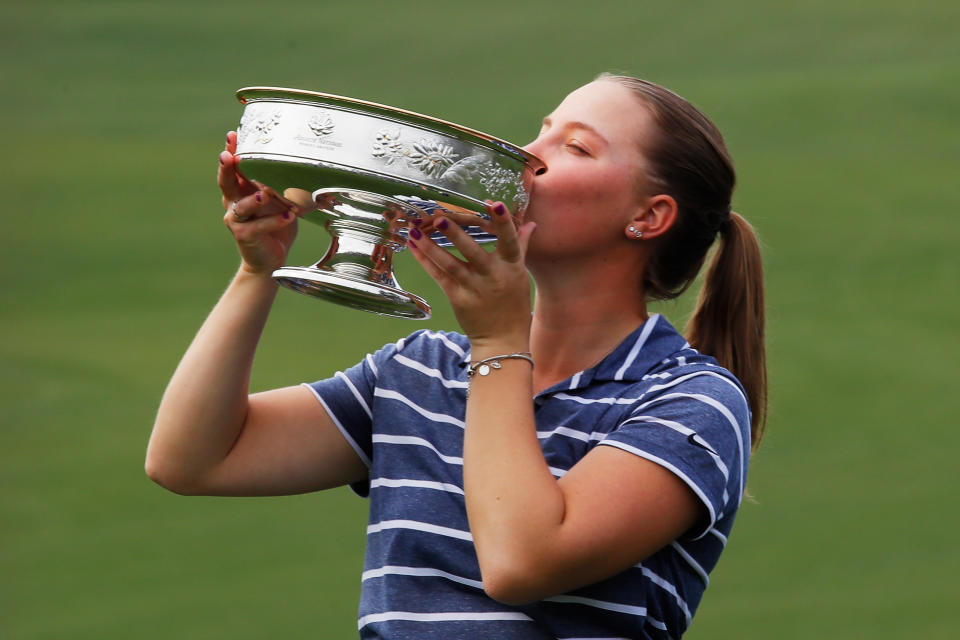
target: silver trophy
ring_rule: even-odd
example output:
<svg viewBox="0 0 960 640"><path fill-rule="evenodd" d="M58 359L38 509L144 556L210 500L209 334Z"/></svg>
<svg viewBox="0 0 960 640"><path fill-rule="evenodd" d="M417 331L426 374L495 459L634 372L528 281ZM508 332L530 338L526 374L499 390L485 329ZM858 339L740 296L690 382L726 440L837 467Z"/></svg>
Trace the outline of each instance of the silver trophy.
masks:
<svg viewBox="0 0 960 640"><path fill-rule="evenodd" d="M237 152L240 172L249 179L269 186L311 212L302 217L323 226L333 239L324 257L310 267L286 266L275 271L272 277L290 289L346 306L390 316L413 318L430 318L430 307L424 299L402 289L393 274L392 254L406 247L408 229L414 219L445 213L485 216L484 200L503 201L518 218L524 213L533 176L546 169L543 162L515 145L465 127L404 110L350 98L293 89L253 87L238 90L237 97L245 106L238 131ZM461 225L478 243L496 240L479 226ZM440 234L433 235L438 244L449 247L449 242Z"/></svg>

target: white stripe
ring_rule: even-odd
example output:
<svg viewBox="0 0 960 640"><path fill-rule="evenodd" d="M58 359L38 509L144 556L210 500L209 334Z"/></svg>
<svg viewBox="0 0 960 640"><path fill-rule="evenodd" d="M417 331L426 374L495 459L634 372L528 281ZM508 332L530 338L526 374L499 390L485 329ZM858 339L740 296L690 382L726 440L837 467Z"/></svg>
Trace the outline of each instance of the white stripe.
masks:
<svg viewBox="0 0 960 640"><path fill-rule="evenodd" d="M671 547L675 549L678 553L699 576L704 583L705 587L709 587L709 578L707 572L698 564L694 558L687 553L676 541L670 543Z"/></svg>
<svg viewBox="0 0 960 640"><path fill-rule="evenodd" d="M441 460L449 464L463 465L463 458L461 457L444 455L438 450L431 443L424 439L412 436L398 436L379 434L372 435L372 442L377 443L421 446L429 449L436 453ZM563 477L567 472L567 470L555 467L548 466L548 469L554 477L559 478Z"/></svg>
<svg viewBox="0 0 960 640"><path fill-rule="evenodd" d="M470 579L433 568L398 566L385 566L378 569L374 569L363 572L362 577L362 581L383 577L387 575L398 575L420 577L440 577L458 583L474 587L482 590L483 586L481 581Z"/></svg>
<svg viewBox="0 0 960 640"><path fill-rule="evenodd" d="M687 484L696 494L701 500L708 510L711 525L716 521L716 515L713 505L704 493L702 489L679 469L667 461L640 449L618 441L610 440L604 440L598 443L598 446L610 446L624 450L660 465L670 470Z"/></svg>
<svg viewBox="0 0 960 640"><path fill-rule="evenodd" d="M622 380L627 369L632 365L651 332L659 317L659 314L653 314L646 322L638 338L621 367L616 373L614 379L617 380Z"/></svg>
<svg viewBox="0 0 960 640"><path fill-rule="evenodd" d="M449 464L463 465L463 461L462 457L444 455L430 442L422 438L411 436L400 436L381 434L374 434L371 442L404 445L411 445L424 447L433 450L441 460Z"/></svg>
<svg viewBox="0 0 960 640"><path fill-rule="evenodd" d="M373 372L375 378L379 378L379 373L375 363L371 354L367 354L366 360L369 366Z"/></svg>
<svg viewBox="0 0 960 640"><path fill-rule="evenodd" d="M375 390L374 395L379 397L397 400L405 404L418 413L433 421L451 424L464 430L465 424L463 421L448 415L429 411L416 404L401 394L395 391L378 387Z"/></svg>
<svg viewBox="0 0 960 640"><path fill-rule="evenodd" d="M326 402L310 384L303 382L301 386L305 386L313 393L314 397L318 400L341 434L363 462L368 469L372 466L371 460L366 454L360 446L343 426L335 414L330 409Z"/></svg>
<svg viewBox="0 0 960 640"><path fill-rule="evenodd" d="M467 381L450 380L443 377L442 373L436 369L428 367L417 361L402 355L396 354L393 359L403 365L416 370L426 375L439 380L444 387L451 388L468 388L469 384Z"/></svg>
<svg viewBox="0 0 960 640"><path fill-rule="evenodd" d="M659 629L663 631L669 631L665 623L661 621L651 617L647 617L645 621L652 626Z"/></svg>
<svg viewBox="0 0 960 640"><path fill-rule="evenodd" d="M608 434L599 432L593 432L589 434L578 431L568 427L560 426L548 431L537 431L537 435L538 439L547 439L554 435L562 435L586 442L597 441L605 437Z"/></svg>
<svg viewBox="0 0 960 640"><path fill-rule="evenodd" d="M671 595L676 600L677 604L683 612L688 626L692 620L692 615L687 604L677 591L675 585L660 576L641 564L637 566L645 576L649 579L656 585Z"/></svg>
<svg viewBox="0 0 960 640"><path fill-rule="evenodd" d="M735 418L726 406L714 399L708 396L700 394L693 394L675 393L660 396L638 407L638 411L643 409L652 404L666 400L678 398L691 398L709 405L714 408L722 414L733 428L738 446L739 459L741 472L739 474L739 490L737 498L737 504L739 505L742 499L743 494L744 468L747 462L744 457L744 450L741 431Z"/></svg>
<svg viewBox="0 0 960 640"><path fill-rule="evenodd" d="M654 385L644 392L644 396L653 392L669 388L695 377L704 375L720 379L733 388L741 398L748 408L748 402L742 390L732 381L727 377L711 371L699 371L692 373L683 375L667 383L660 385Z"/></svg>
<svg viewBox="0 0 960 640"><path fill-rule="evenodd" d="M602 601L578 596L560 595L544 599L544 601L562 603L575 603L602 609L636 616L645 617L647 612L645 607L634 606L613 602Z"/></svg>
<svg viewBox="0 0 960 640"><path fill-rule="evenodd" d="M445 335L430 331L425 331L423 335L428 338L440 341L448 348L462 357L466 355L465 351L459 345L449 340Z"/></svg>
<svg viewBox="0 0 960 640"><path fill-rule="evenodd" d="M367 526L367 534L379 533L385 530L394 529L404 529L420 531L468 541L473 541L472 535L469 532L442 526L411 520L387 520Z"/></svg>
<svg viewBox="0 0 960 640"><path fill-rule="evenodd" d="M395 620L426 622L459 621L532 621L530 617L524 614L516 612L453 612L427 613L396 611L383 612L385 613L369 614L358 619L358 630L371 623Z"/></svg>
<svg viewBox="0 0 960 640"><path fill-rule="evenodd" d="M607 397L591 399L592 398L584 398L564 393L555 393L553 398L563 400L571 400L580 404L607 404L611 405L618 404L622 404L626 405L633 404L642 399L642 397L630 398L619 398Z"/></svg>
<svg viewBox="0 0 960 640"><path fill-rule="evenodd" d="M572 378L570 384L568 388L571 390L576 389L580 383L582 372L577 372Z"/></svg>
<svg viewBox="0 0 960 640"><path fill-rule="evenodd" d="M715 528L711 528L708 532L720 540L725 547L728 541L727 537Z"/></svg>
<svg viewBox="0 0 960 640"><path fill-rule="evenodd" d="M693 436L702 443L710 447L711 451L704 450L714 461L716 465L721 472L725 481L729 480L729 470L719 455L715 453L715 448L704 438L692 429L678 422L663 419L652 416L634 416L623 422L622 424L638 422L658 424L678 432L685 436Z"/></svg>
<svg viewBox="0 0 960 640"><path fill-rule="evenodd" d="M349 378L342 372L338 371L335 375L336 378L343 380L357 401L361 406L369 417L372 418L372 412L368 404Z"/></svg>
<svg viewBox="0 0 960 640"><path fill-rule="evenodd" d="M445 483L421 480L376 478L370 482L370 487L413 488L420 488L433 489L455 494L464 495L464 491L456 485Z"/></svg>

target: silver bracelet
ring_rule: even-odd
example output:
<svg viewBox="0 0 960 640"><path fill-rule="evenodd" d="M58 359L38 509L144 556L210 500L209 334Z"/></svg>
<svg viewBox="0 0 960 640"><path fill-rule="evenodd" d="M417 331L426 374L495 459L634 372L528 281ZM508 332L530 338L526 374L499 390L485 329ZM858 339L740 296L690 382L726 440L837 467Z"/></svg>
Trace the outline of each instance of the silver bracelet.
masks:
<svg viewBox="0 0 960 640"><path fill-rule="evenodd" d="M501 361L507 359L522 359L528 361L533 366L535 366L532 358L530 352L521 352L495 356L483 359L475 362L471 362L467 368L466 374L469 379L476 374L483 376L487 376L494 369L502 369Z"/></svg>

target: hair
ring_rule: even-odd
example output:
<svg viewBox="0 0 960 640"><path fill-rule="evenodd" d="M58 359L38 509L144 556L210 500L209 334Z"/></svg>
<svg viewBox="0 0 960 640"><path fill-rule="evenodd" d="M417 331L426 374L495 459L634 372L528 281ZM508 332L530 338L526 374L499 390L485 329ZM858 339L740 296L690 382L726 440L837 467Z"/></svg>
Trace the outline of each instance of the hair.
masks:
<svg viewBox="0 0 960 640"><path fill-rule="evenodd" d="M695 279L706 259L708 251L719 235L720 244L708 268L694 312L685 331L689 343L701 352L712 356L739 379L745 390L751 412L751 441L754 449L758 446L764 432L767 410L767 378L764 341L765 323L763 277L759 244L750 223L731 209L731 199L736 179L732 160L719 131L708 118L689 102L669 90L647 81L627 76L603 74L596 79L616 82L633 91L649 110L656 127L655 133L641 140L641 150L649 165L647 180L677 201L677 219L666 233L651 242L651 253L643 275L644 293L651 300L673 299L685 291Z"/></svg>

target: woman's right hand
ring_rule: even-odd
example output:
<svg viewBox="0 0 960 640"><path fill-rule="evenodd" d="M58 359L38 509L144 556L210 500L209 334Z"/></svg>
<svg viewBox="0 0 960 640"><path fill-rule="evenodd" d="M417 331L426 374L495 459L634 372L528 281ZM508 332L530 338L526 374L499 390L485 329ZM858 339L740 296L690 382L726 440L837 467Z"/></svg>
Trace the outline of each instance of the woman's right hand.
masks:
<svg viewBox="0 0 960 640"><path fill-rule="evenodd" d="M225 150L221 152L218 179L225 211L224 222L233 234L243 261L242 269L250 273L267 276L285 263L287 255L296 235L298 214L305 212L270 188L243 177L238 170L238 160L236 156L237 134L232 131L227 134Z"/></svg>

